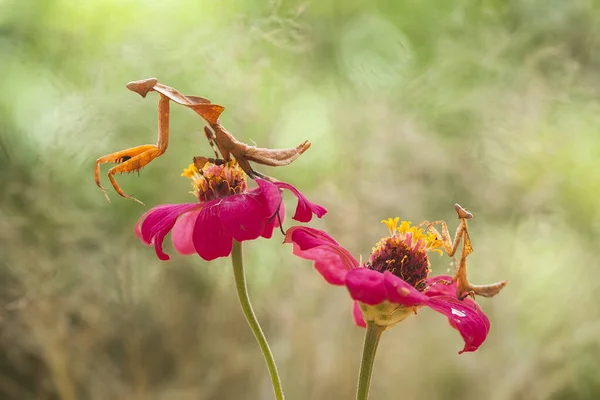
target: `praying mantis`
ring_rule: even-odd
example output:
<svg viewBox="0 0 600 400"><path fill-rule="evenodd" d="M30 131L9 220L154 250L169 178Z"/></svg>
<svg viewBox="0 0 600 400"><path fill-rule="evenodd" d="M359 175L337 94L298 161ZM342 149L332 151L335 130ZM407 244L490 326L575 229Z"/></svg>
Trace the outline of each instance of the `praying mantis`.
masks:
<svg viewBox="0 0 600 400"><path fill-rule="evenodd" d="M169 135L170 101L191 109L199 115L208 123L209 127L205 127L205 134L214 150L213 143L223 157L214 163L230 161L233 157L248 176L252 178L260 177L267 179L272 179L254 170L250 164L250 161L269 166L282 166L290 164L309 148L311 144L307 139L294 148L284 149L270 149L251 146L239 141L223 127L219 120L220 114L224 111L224 107L213 103L206 98L195 96L185 96L175 89L159 83L155 77L127 83L127 88L145 98L147 94L153 91L159 93L158 112L158 139L156 144L148 144L134 147L108 154L97 159L95 164L94 175L96 184L103 192L106 198L110 202L106 189L100 183L100 164L113 163L119 164L108 171L108 177L115 191L122 197L131 199L143 205L141 201L130 195L125 194L115 179L113 175L129 172L138 172L152 161L164 154L168 147ZM202 167L206 161L215 160L204 157L194 157L194 163Z"/></svg>
<svg viewBox="0 0 600 400"><path fill-rule="evenodd" d="M453 240L451 239L446 222L442 220L431 222L425 221L420 224L425 226L427 230L435 234L442 242L442 246L445 251L450 257L454 256L462 238L463 242L460 259L455 271L455 275L451 281L439 281L439 283L448 285L457 282L457 299L462 300L468 296L474 297L476 295L487 297L492 297L499 293L508 283L506 280L487 285L476 285L472 284L468 281L466 259L473 251L472 244L468 232L467 221L473 217L471 213L458 204L454 204L454 208L460 221ZM436 225L441 225L442 229L441 235L434 227Z"/></svg>

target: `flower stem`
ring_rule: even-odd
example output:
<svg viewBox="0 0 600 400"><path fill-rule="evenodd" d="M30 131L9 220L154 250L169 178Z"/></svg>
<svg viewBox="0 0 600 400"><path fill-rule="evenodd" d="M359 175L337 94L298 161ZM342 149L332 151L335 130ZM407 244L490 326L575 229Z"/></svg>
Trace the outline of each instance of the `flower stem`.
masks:
<svg viewBox="0 0 600 400"><path fill-rule="evenodd" d="M284 396L282 388L281 382L273 356L266 339L257 319L250 302L243 265L242 251L242 247L241 243L234 240L232 251L232 262L235 282L239 300L244 314L247 321L258 343L267 365L271 379L274 393L277 400L284 400Z"/></svg>
<svg viewBox="0 0 600 400"><path fill-rule="evenodd" d="M371 322L369 322L366 329L366 335L365 335L362 359L359 376L357 391L356 400L367 400L369 396L369 392L372 373L376 352L381 335L385 329L385 328L378 326Z"/></svg>

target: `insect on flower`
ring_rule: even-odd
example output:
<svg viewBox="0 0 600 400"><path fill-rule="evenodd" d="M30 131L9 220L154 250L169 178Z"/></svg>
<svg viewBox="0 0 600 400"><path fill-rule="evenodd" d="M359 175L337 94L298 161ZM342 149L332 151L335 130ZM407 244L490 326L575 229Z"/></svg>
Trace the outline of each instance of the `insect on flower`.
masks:
<svg viewBox="0 0 600 400"><path fill-rule="evenodd" d="M160 94L158 106L158 139L156 145L149 144L135 147L109 154L97 159L95 165L95 181L99 188L103 190L106 198L110 202L106 190L100 183L100 165L113 162L119 164L108 171L108 177L114 189L120 196L132 199L143 205L142 202L130 195L125 194L116 181L113 175L128 172L138 172L153 160L163 154L168 147L169 133L170 101L192 109L206 121L212 129L205 128L209 141L214 142L223 157L223 161L227 162L234 158L245 173L252 178L263 175L252 169L250 161L269 166L283 166L289 164L310 147L310 142L305 141L294 148L286 149L273 149L259 148L240 142L223 127L218 119L225 107L212 103L207 99L195 96L185 96L173 88L159 83L155 77L128 83L127 88L145 97L149 92L154 91Z"/></svg>
<svg viewBox="0 0 600 400"><path fill-rule="evenodd" d="M314 261L314 266L327 282L333 285L345 286L354 302L353 314L355 323L363 328L369 323L387 330L416 312L420 307L428 307L447 317L451 326L459 331L465 342L464 348L459 353L475 351L485 340L490 328L489 320L474 300L465 296L471 293L492 296L500 291L507 282L486 286L469 285L466 275L466 258L472 250L471 241L467 239L456 276L430 276L428 252L442 253L442 248L453 255L461 238L468 238L465 220L471 215L458 205L457 211L462 222L454 246L450 241L446 225L442 224L444 234L440 235L433 227L438 221L431 223L426 221L413 227L410 222L392 218L382 221L388 227L390 235L381 239L375 246L367 262L360 262L334 239L325 232L313 228L294 226L286 232L285 243L293 243L293 252L296 256Z"/></svg>
<svg viewBox="0 0 600 400"><path fill-rule="evenodd" d="M252 170L249 160L275 166L289 164L303 152L301 147L297 151L260 149L238 142L217 121L212 125L213 131L205 126L205 134L214 152L215 158L200 156L194 157L194 162L184 169L182 176L190 179L197 202L178 204L164 204L153 208L142 215L135 227L136 234L146 245L153 245L159 259L168 261L169 257L163 250L164 239L170 232L174 247L181 255L195 254L208 261L231 254L233 241L241 242L256 239L260 237L271 238L274 227L281 227L285 213L285 206L281 194L284 189L290 191L298 200L295 212L292 218L300 222L309 222L315 214L320 219L326 212L325 208L308 200L300 191L290 184L266 177ZM247 176L254 177L257 187L248 188ZM243 169L245 164L250 172Z"/></svg>
<svg viewBox="0 0 600 400"><path fill-rule="evenodd" d="M471 213L456 203L454 207L458 217L461 221L458 227L453 240L450 237L448 227L445 221L441 220L432 222L424 221L418 226L425 226L427 230L435 234L437 238L441 241L443 248L450 257L454 256L462 238L463 240L463 245L459 262L452 280L437 282L448 285L457 282L457 291L456 295L459 300L463 300L467 296L474 297L476 294L484 297L493 297L509 283L506 280L487 285L474 285L469 282L467 276L466 258L473 252L472 244L468 233L467 220L473 217ZM438 224L442 226L442 233L440 234L433 226Z"/></svg>

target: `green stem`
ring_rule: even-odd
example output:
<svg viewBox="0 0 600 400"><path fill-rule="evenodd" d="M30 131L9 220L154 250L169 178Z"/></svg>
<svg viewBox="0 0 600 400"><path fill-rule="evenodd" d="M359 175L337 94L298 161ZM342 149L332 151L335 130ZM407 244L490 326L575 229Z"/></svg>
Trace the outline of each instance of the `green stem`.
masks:
<svg viewBox="0 0 600 400"><path fill-rule="evenodd" d="M234 276L238 296L244 315L258 343L267 365L271 379L274 393L277 400L284 400L284 396L282 388L281 382L273 356L268 344L265 336L259 324L250 302L243 265L242 251L242 247L241 243L234 240L232 251L232 260Z"/></svg>
<svg viewBox="0 0 600 400"><path fill-rule="evenodd" d="M367 326L365 335L363 351L358 383L356 400L367 400L369 396L369 392L372 373L376 352L380 339L381 335L385 329L370 322Z"/></svg>

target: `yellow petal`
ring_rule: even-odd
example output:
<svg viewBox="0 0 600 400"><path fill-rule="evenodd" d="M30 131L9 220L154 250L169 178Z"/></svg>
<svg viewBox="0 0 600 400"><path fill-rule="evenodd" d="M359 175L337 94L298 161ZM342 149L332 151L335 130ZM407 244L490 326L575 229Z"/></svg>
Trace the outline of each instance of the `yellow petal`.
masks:
<svg viewBox="0 0 600 400"><path fill-rule="evenodd" d="M198 171L194 164L189 164L189 166L188 168L184 168L183 173L180 175L188 178L192 178L196 173L197 175Z"/></svg>
<svg viewBox="0 0 600 400"><path fill-rule="evenodd" d="M381 222L385 224L388 228L390 232L390 235L392 235L392 237L397 230L397 226L399 219L399 217L395 217L397 218L389 218L386 220L382 220Z"/></svg>
<svg viewBox="0 0 600 400"><path fill-rule="evenodd" d="M411 222L409 221L402 221L398 230L401 234L406 234L410 229Z"/></svg>

